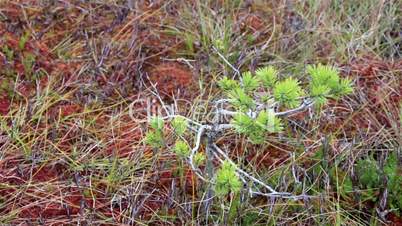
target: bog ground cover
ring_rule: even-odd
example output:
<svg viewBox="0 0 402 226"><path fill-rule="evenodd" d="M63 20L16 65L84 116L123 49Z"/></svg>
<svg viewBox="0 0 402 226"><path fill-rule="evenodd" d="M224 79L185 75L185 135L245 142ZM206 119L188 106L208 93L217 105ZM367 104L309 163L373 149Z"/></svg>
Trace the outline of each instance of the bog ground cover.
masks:
<svg viewBox="0 0 402 226"><path fill-rule="evenodd" d="M402 225L402 219L402 132L402 2L391 0L346 1L238 0L165 0L89 1L1 0L0 5L0 225Z"/></svg>

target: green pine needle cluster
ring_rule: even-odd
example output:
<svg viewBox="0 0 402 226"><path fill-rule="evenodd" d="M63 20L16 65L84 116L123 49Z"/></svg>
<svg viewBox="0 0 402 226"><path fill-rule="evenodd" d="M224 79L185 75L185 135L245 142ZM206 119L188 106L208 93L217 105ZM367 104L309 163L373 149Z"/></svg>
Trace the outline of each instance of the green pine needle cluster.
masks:
<svg viewBox="0 0 402 226"><path fill-rule="evenodd" d="M163 133L162 133L159 131L148 131L146 135L145 140L147 144L154 148L162 148L164 144Z"/></svg>
<svg viewBox="0 0 402 226"><path fill-rule="evenodd" d="M276 82L278 74L277 70L273 67L271 66L266 67L260 68L256 70L256 76L262 83L266 88L272 88Z"/></svg>
<svg viewBox="0 0 402 226"><path fill-rule="evenodd" d="M249 71L242 73L241 84L240 84L235 80L225 77L218 82L219 87L228 95L233 105L238 110L244 112L248 110L252 110L255 106L255 99L256 101L255 91L263 91L273 96L269 97L265 96L259 98L269 99L273 98L280 103L287 107L295 107L300 104L300 100L304 94L304 93L297 80L290 78L280 81L278 79L278 72L273 66L268 66L266 67L258 68L254 75Z"/></svg>
<svg viewBox="0 0 402 226"><path fill-rule="evenodd" d="M160 117L152 117L150 121L150 127L155 130L163 130L164 126L164 120Z"/></svg>
<svg viewBox="0 0 402 226"><path fill-rule="evenodd" d="M188 125L188 123L186 119L182 117L176 117L172 120L171 124L177 136L183 136L187 129Z"/></svg>
<svg viewBox="0 0 402 226"><path fill-rule="evenodd" d="M182 140L177 140L175 144L173 150L178 156L184 158L189 156L190 154L190 148L186 142Z"/></svg>
<svg viewBox="0 0 402 226"><path fill-rule="evenodd" d="M198 166L202 165L205 161L206 158L204 154L200 152L197 152L194 156L193 161L195 165L195 166L199 167Z"/></svg>
<svg viewBox="0 0 402 226"><path fill-rule="evenodd" d="M347 79L340 79L338 71L334 67L318 64L317 66L313 66L309 65L307 68L307 72L309 73L311 77L310 90L310 94L317 104L324 104L327 102L327 98L334 98L336 99L342 96L347 95L353 92L351 80Z"/></svg>
<svg viewBox="0 0 402 226"><path fill-rule="evenodd" d="M253 119L251 117L244 113L237 113L233 118L231 123L235 126L235 128L239 133L243 133L247 134L248 131L253 129L254 125L255 124Z"/></svg>
<svg viewBox="0 0 402 226"><path fill-rule="evenodd" d="M276 83L274 89L273 95L274 95L275 100L287 107L292 108L294 108L300 105L301 99L300 99L304 93L301 87L300 86L298 81L292 78L288 78L284 80Z"/></svg>
<svg viewBox="0 0 402 226"><path fill-rule="evenodd" d="M231 79L230 79L226 76L218 82L218 85L222 90L227 92L233 90L237 88L240 88L238 81Z"/></svg>
<svg viewBox="0 0 402 226"><path fill-rule="evenodd" d="M188 126L188 122L184 117L178 116L177 116L170 123L174 131L175 137L176 137L176 141L174 146L172 150L175 154L181 158L187 158L190 154L190 147L186 141L183 138L187 130Z"/></svg>
<svg viewBox="0 0 402 226"><path fill-rule="evenodd" d="M253 76L251 72L250 73L249 71L242 74L242 86L245 93L249 93L256 90L259 86L260 81L255 77Z"/></svg>
<svg viewBox="0 0 402 226"><path fill-rule="evenodd" d="M231 104L239 110L243 112L248 110L250 109L254 109L255 105L254 99L251 96L247 95L245 91L241 88L235 88L234 90L230 90L228 94Z"/></svg>
<svg viewBox="0 0 402 226"><path fill-rule="evenodd" d="M324 85L317 85L311 87L310 94L313 98L316 103L320 105L323 105L327 103L327 97L329 96L330 90L331 89Z"/></svg>
<svg viewBox="0 0 402 226"><path fill-rule="evenodd" d="M257 119L253 119L245 113L239 113L234 116L232 122L236 131L241 134L245 134L249 138L252 143L256 144L260 144L264 142L265 138L268 133L280 132L282 129L282 124L279 118L275 116L273 111L261 111L256 118Z"/></svg>
<svg viewBox="0 0 402 226"><path fill-rule="evenodd" d="M230 162L226 161L222 163L221 168L217 171L216 176L216 180L215 191L217 196L224 196L230 193L231 192L235 193L239 192L242 186L242 184L237 174L236 173L235 166L230 163Z"/></svg>
<svg viewBox="0 0 402 226"><path fill-rule="evenodd" d="M153 129L146 133L145 140L145 142L153 148L162 148L164 145L164 137L163 133L164 123L163 119L159 117L152 117L150 121L150 127Z"/></svg>
<svg viewBox="0 0 402 226"><path fill-rule="evenodd" d="M281 118L276 117L274 111L271 109L267 111L261 111L257 117L256 119L256 123L270 133L274 133L282 131L283 127L282 123L280 119Z"/></svg>
<svg viewBox="0 0 402 226"><path fill-rule="evenodd" d="M187 143L183 141L180 137L184 136L187 130L188 125L188 121L184 117L178 116L173 119L170 124L174 131L175 136L177 140L173 148L173 150L178 156L185 157L190 153L190 149ZM153 148L161 148L165 146L165 137L164 133L165 123L162 117L152 117L149 122L150 130L146 134L145 139L145 143L149 145Z"/></svg>

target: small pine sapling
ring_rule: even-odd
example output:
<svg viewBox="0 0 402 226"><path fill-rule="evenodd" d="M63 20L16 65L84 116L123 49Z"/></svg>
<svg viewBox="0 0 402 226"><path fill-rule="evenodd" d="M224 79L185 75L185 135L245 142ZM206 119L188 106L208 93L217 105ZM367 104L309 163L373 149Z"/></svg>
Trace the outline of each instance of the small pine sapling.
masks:
<svg viewBox="0 0 402 226"><path fill-rule="evenodd" d="M337 70L333 67L319 64L315 66L307 66L307 72L310 76L308 89L304 89L299 81L293 77L281 79L278 72L274 67L270 66L257 69L255 73L249 72L243 72L240 81L224 77L217 83L225 97L216 101L213 107L215 113L214 118L210 124L203 124L182 116L170 115L164 117L171 124L176 138L175 142L168 142L164 137L163 130L164 126L162 118L154 118L150 123L151 130L146 135L145 141L156 149L174 143L169 149L182 159L186 159L194 173L202 180L214 184L215 192L218 196L226 195L231 192L236 193L240 191L243 183L254 185L249 188L250 193L274 197L293 198L306 198L305 194L299 196L286 192L278 192L264 182L246 172L230 159L229 155L214 142L226 131L231 130L243 135L253 144L261 144L267 141L267 135L281 132L284 127L283 121L286 117L306 110L314 105L324 106L329 98L338 99L353 92L352 83L349 79L341 79ZM215 176L211 176L213 157L223 162L216 172ZM201 144L205 142L207 156L199 152ZM198 167L206 162L205 173ZM192 142L187 138L193 138Z"/></svg>

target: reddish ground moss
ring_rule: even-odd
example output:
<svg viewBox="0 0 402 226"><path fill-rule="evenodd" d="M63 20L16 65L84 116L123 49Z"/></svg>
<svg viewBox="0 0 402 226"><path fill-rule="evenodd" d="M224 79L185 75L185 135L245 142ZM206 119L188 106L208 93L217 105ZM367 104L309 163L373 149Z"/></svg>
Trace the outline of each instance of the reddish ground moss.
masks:
<svg viewBox="0 0 402 226"><path fill-rule="evenodd" d="M152 83L156 84L156 86L161 93L165 95L171 96L172 94L176 94L180 92L183 93L188 93L190 90L191 84L193 84L195 78L192 72L184 66L178 63L163 63L150 69L149 75L149 79Z"/></svg>

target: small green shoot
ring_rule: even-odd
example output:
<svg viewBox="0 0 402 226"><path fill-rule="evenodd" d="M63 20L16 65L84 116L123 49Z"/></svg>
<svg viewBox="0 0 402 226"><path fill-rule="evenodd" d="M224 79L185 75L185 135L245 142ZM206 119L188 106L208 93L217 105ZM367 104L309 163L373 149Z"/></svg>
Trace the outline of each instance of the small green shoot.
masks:
<svg viewBox="0 0 402 226"><path fill-rule="evenodd" d="M236 173L234 164L233 166L229 161L226 161L222 163L221 168L217 171L216 178L216 182L215 189L216 195L221 197L229 194L230 193L237 193L241 190L242 184L239 178Z"/></svg>

